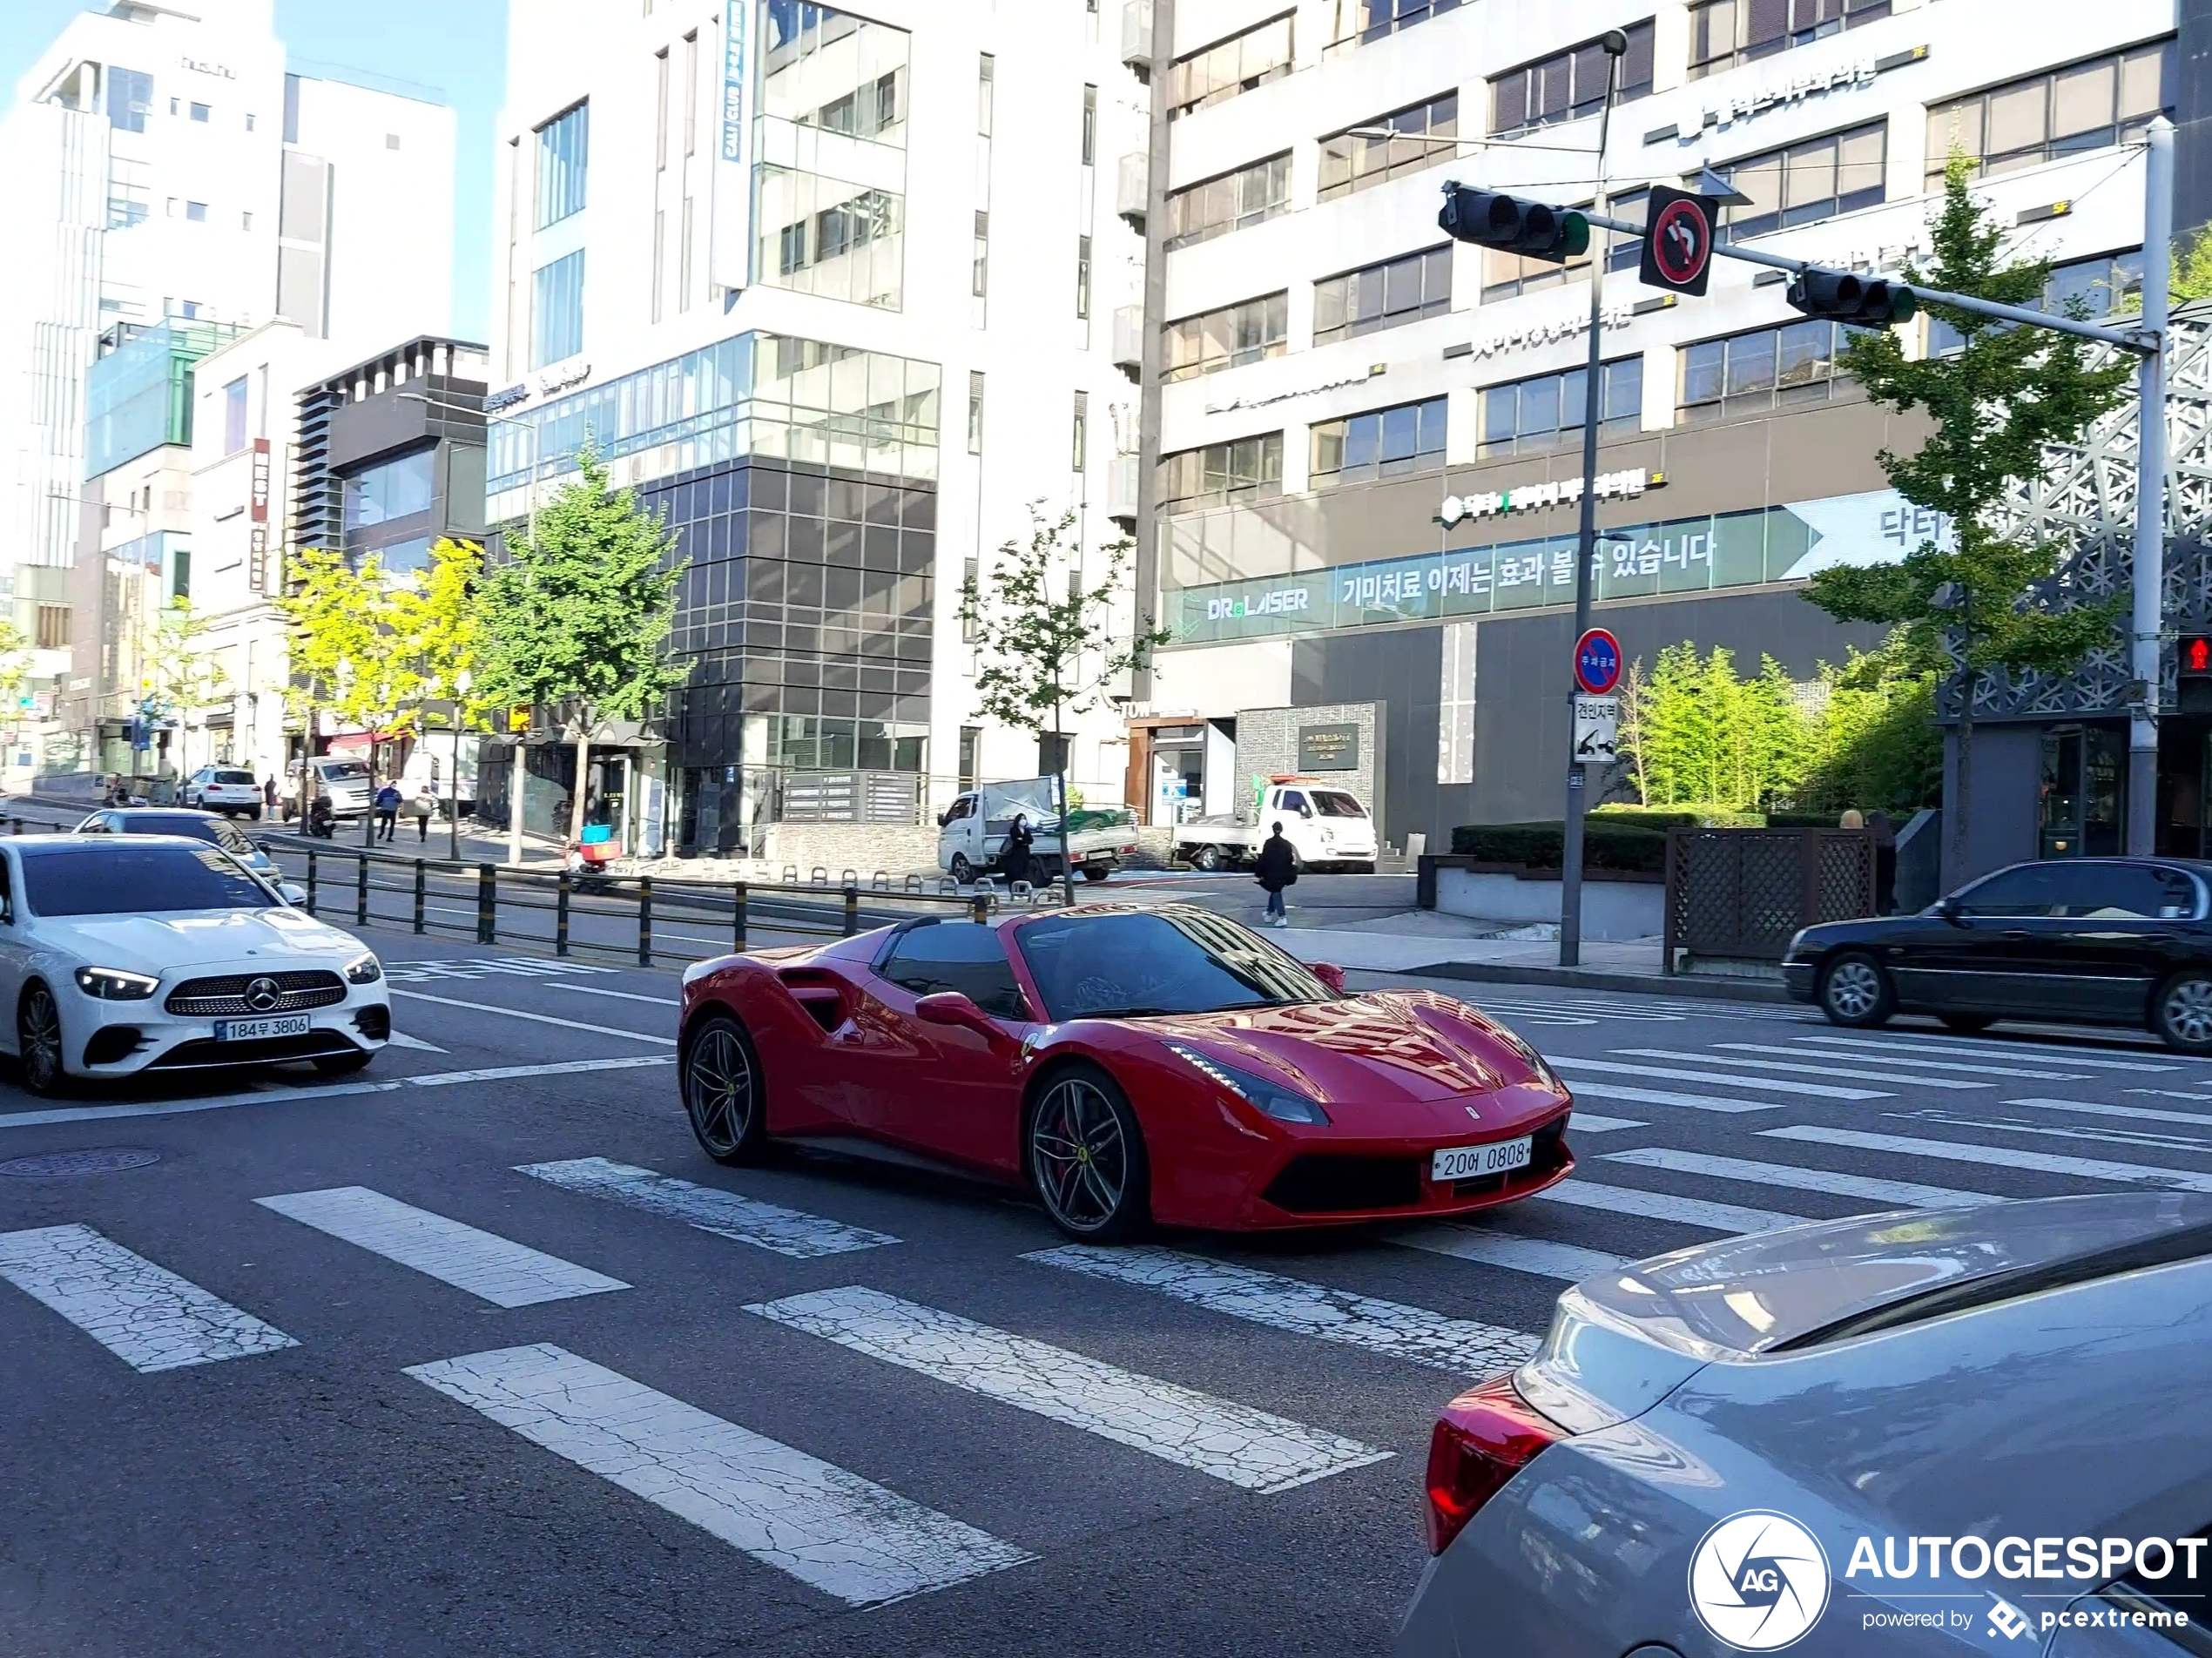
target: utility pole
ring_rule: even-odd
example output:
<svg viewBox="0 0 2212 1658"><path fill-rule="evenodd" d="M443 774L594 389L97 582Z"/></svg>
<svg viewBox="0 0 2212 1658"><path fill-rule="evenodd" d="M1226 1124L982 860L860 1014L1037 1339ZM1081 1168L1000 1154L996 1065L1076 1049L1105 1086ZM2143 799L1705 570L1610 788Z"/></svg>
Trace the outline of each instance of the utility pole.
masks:
<svg viewBox="0 0 2212 1658"><path fill-rule="evenodd" d="M2169 320L2169 287L2175 168L2174 126L2163 115L2154 118L2147 132L2146 198L2141 329L2155 348L2142 354L2138 365L2139 421L2138 494L2134 541L2131 674L2135 684L2131 705L2126 845L2130 856L2150 857L2156 853L2159 726L2162 681L2163 573L2167 470L2164 350Z"/></svg>
<svg viewBox="0 0 2212 1658"><path fill-rule="evenodd" d="M1582 482L1575 587L1574 639L1580 641L1589 627L1593 582L1592 564L1596 554L1596 488L1603 354L1603 281L1610 249L1600 239L1590 248L1590 305L1582 448ZM1585 767L1576 751L1575 732L1580 686L1571 666L1567 690L1567 766L1559 959L1561 967L1578 966L1581 940L1584 821L1588 792ZM1610 118L1618 87L1620 63L1629 46L1625 33L1609 30L1601 42L1608 56L1608 82L1600 122L1595 200L1602 204Z"/></svg>

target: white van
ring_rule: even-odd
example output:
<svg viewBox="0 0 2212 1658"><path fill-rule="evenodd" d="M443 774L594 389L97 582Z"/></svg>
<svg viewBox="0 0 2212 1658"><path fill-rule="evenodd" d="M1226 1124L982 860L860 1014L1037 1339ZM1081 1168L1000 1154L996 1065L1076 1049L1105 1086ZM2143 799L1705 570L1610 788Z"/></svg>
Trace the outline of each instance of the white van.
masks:
<svg viewBox="0 0 2212 1658"><path fill-rule="evenodd" d="M295 816L303 816L310 802L319 795L328 796L334 816L341 819L360 817L370 812L374 795L371 770L365 761L346 756L319 756L304 762L295 759L288 765L289 792ZM303 787L303 763L307 774Z"/></svg>

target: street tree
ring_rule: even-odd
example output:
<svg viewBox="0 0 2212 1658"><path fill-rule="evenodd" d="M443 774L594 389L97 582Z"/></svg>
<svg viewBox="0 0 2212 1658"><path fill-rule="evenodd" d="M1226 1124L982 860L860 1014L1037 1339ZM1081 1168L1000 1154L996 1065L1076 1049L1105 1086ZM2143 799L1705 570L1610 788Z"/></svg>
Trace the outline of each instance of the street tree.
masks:
<svg viewBox="0 0 2212 1658"><path fill-rule="evenodd" d="M463 732L482 724L486 706L479 692L483 640L479 603L484 576L483 549L476 543L441 538L430 549L428 564L391 594L393 630L398 635L415 699L414 730L427 743L428 704L444 704L451 741L449 780L450 853L458 859L460 750Z"/></svg>
<svg viewBox="0 0 2212 1658"><path fill-rule="evenodd" d="M178 596L156 614L151 637L146 639L141 684L141 711L151 718L177 718L179 741L177 765L180 773L189 767L188 737L196 721L202 722L214 705L230 700L234 692L223 652L211 638L212 619L194 610L186 597Z"/></svg>
<svg viewBox="0 0 2212 1658"><path fill-rule="evenodd" d="M2001 508L2011 491L2046 475L2047 446L2068 443L2124 400L2133 369L2128 362L2097 363L2082 340L1927 302L1925 308L1962 342L1944 354L1909 361L1895 331L1858 333L1839 357L1839 367L1858 381L1875 405L1899 412L1923 410L1933 430L1911 455L1884 449L1878 457L1892 484L1911 502L1941 515L1951 530L1951 549L1926 540L1896 564L1831 567L1811 577L1806 596L1837 620L1895 623L1917 662L1952 665L1959 683L1956 781L1947 806L1952 869L1963 873L1971 813L1971 766L1975 689L1984 675L2014 671L2069 671L2111 635L2116 604L2077 602L2060 572L2063 547L2008 536L1999 528ZM1969 191L1973 161L1954 152L1946 167L1943 203L1931 226L1932 257L1925 266L1907 264L1905 281L2017 307L2035 306L2049 277L2048 263L2006 255L2006 228Z"/></svg>
<svg viewBox="0 0 2212 1658"><path fill-rule="evenodd" d="M570 839L581 838L587 803L590 745L610 721L641 721L658 717L689 671L689 664L671 662L664 655L684 566L674 556L674 538L662 519L641 509L631 489L613 488L605 463L588 448L579 456L580 475L563 488L538 514L534 532L512 543L510 557L489 570L482 584L482 661L478 691L491 706L559 705L565 708L576 735L576 785L571 793Z"/></svg>
<svg viewBox="0 0 2212 1658"><path fill-rule="evenodd" d="M404 660L397 657L392 599L378 556L372 552L355 563L336 550L306 548L287 561L287 589L275 602L289 626L287 710L300 718L303 731L300 760L312 757L317 718L324 712L341 721L382 729L377 720L394 715L404 703L403 686L394 682L406 672ZM303 789L301 810L309 804Z"/></svg>

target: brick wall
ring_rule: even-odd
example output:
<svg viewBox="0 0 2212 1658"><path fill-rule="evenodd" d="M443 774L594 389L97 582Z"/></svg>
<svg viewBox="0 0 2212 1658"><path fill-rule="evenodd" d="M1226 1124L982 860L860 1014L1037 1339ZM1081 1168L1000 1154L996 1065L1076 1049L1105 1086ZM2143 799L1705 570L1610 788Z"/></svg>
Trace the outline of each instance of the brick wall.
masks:
<svg viewBox="0 0 2212 1658"><path fill-rule="evenodd" d="M1254 793L1253 778L1298 773L1300 729L1325 725L1352 725L1359 731L1358 767L1345 772L1314 772L1313 777L1353 794L1377 819L1379 834L1384 832L1378 779L1383 775L1384 704L1365 702L1286 708L1239 710L1236 738L1238 812L1248 818Z"/></svg>

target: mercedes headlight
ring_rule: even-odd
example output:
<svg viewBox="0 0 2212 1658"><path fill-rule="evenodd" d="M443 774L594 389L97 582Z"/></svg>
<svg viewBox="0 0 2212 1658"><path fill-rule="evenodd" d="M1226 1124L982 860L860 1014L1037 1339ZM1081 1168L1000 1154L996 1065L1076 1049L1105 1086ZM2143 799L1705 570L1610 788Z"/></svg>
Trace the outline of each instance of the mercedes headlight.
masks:
<svg viewBox="0 0 2212 1658"><path fill-rule="evenodd" d="M344 970L344 975L349 982L358 985L372 984L380 981L383 976L378 957L372 952L363 954L348 963Z"/></svg>
<svg viewBox="0 0 2212 1658"><path fill-rule="evenodd" d="M74 976L80 991L97 999L112 1001L133 1001L151 998L158 987L158 979L132 971L107 967L86 967L76 969Z"/></svg>
<svg viewBox="0 0 2212 1658"><path fill-rule="evenodd" d="M1268 1115L1285 1122L1320 1125L1330 1122L1321 1105L1276 1081L1225 1064L1183 1044L1170 1042L1164 1045L1178 1057Z"/></svg>

